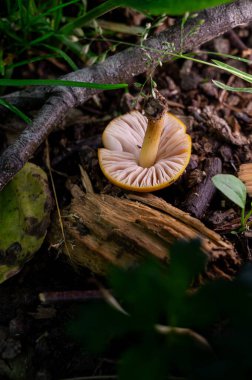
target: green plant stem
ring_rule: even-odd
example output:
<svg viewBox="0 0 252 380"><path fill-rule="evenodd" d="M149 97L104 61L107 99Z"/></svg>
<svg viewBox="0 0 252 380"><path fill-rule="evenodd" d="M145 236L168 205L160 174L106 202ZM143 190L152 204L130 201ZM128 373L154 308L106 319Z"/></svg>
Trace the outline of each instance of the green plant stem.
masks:
<svg viewBox="0 0 252 380"><path fill-rule="evenodd" d="M241 225L244 229L245 225L245 208L242 208L241 215Z"/></svg>
<svg viewBox="0 0 252 380"><path fill-rule="evenodd" d="M121 6L122 2L119 0L108 0L94 8L88 12L83 16L70 23L69 23L61 29L62 34L67 35L71 34L73 30L77 28L81 28L86 24L112 10Z"/></svg>
<svg viewBox="0 0 252 380"><path fill-rule="evenodd" d="M252 214L252 208L246 215L244 219L244 225L246 225L248 221L248 220Z"/></svg>

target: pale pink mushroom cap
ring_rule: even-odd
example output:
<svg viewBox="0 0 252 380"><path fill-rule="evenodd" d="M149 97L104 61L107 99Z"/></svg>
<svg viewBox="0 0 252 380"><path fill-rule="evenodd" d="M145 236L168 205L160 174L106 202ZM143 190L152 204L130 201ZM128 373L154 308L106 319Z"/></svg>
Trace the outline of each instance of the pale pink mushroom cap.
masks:
<svg viewBox="0 0 252 380"><path fill-rule="evenodd" d="M134 111L113 119L103 132L102 140L104 147L98 150L98 156L101 169L110 182L118 186L128 190L143 192L148 192L158 190L170 185L182 174L189 162L191 151L191 138L186 132L186 127L178 118L168 112L165 117L165 124L162 132L157 155L154 165L148 168L144 168L138 165L139 156L144 137L147 127L147 118L137 111Z"/></svg>

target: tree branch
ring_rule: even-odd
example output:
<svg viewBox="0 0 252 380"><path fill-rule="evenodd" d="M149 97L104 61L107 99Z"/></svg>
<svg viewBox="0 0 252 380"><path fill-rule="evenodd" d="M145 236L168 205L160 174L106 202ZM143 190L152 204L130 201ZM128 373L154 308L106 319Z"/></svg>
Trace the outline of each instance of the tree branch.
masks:
<svg viewBox="0 0 252 380"><path fill-rule="evenodd" d="M163 61L167 61L169 56L169 44L173 43L175 51L189 51L239 25L252 21L252 2L249 0L240 0L233 3L209 9L199 13L197 17L189 20L185 26L183 39L181 39L180 28L180 23L174 26L154 37L147 40L144 47L136 47L128 49L116 54L100 64L71 73L61 79L78 81L106 83L131 82L135 76L146 71L147 68L155 68L159 60ZM70 109L81 105L100 90L80 88L55 87L51 92L50 96L34 120L31 126L23 131L15 142L6 149L0 157L0 190L4 187L11 178L18 172L56 125L60 123ZM198 25L200 20L204 20L203 24L196 28L194 33L189 33ZM41 97L45 97L45 89L41 89ZM146 55L147 50L151 60ZM183 40L183 46L180 45Z"/></svg>

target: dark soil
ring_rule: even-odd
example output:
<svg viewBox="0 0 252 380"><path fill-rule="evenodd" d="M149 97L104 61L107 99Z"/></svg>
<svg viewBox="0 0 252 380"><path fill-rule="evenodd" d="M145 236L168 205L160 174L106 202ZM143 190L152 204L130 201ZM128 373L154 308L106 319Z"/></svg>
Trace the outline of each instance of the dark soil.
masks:
<svg viewBox="0 0 252 380"><path fill-rule="evenodd" d="M154 78L161 93L168 99L171 112L180 116L186 124L193 141L192 158L184 175L172 186L155 194L177 207L193 213L209 227L219 232L234 243L243 261L251 258L251 243L249 234L231 235L231 231L239 226L239 209L217 192L209 180L206 185L204 179L219 172L236 174L240 164L251 161L252 155L250 140L252 125L252 95L246 94L228 93L218 89L212 84L211 79L219 79L238 87L242 86L241 81L210 67L185 61L176 61L164 65L156 70ZM96 277L86 269L75 269L70 266L69 262L45 241L44 245L31 261L26 264L21 272L0 286L0 379L16 379L57 380L85 376L115 374L115 363L111 358L101 357L94 357L84 351L67 333L67 324L77 314L80 301L74 300L77 294L72 291L84 291L96 289ZM97 159L97 148L101 143L101 134L109 120L134 108L134 103L138 95L138 90L132 86L129 91L106 92L93 99L71 114L64 125L50 136L49 141L53 174L60 207L67 206L71 198L68 186L70 182L81 185L79 167L80 163L86 169L96 192L104 192L118 196L122 195L123 191L108 183L101 173ZM242 42L248 48L252 48L252 41L250 37L251 28L247 26L217 39L203 49L238 55L245 54L238 42ZM64 299L45 304L38 299L41 292L57 292L69 292L61 295ZM33 67L36 73L54 72L56 77L59 73L59 68L50 63L46 62ZM33 160L47 171L44 156L45 146L42 145ZM244 70L251 70L246 64L236 61L231 63ZM136 82L143 82L146 76L137 77ZM147 94L149 89L147 84L144 90ZM209 59L203 53L200 58Z"/></svg>

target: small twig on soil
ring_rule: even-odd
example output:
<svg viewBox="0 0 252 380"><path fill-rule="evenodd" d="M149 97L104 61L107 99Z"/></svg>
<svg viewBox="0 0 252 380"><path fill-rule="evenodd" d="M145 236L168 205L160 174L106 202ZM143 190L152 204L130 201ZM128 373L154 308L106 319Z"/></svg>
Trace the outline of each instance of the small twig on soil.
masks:
<svg viewBox="0 0 252 380"><path fill-rule="evenodd" d="M58 201L57 193L56 190L52 173L50 159L50 154L48 140L47 138L46 140L45 159L46 165L48 169L52 187L57 211L59 223L61 229L62 237L65 247L66 251L69 255L69 259L70 257L70 256L68 248L67 243L65 236L64 227L62 222L62 218Z"/></svg>
<svg viewBox="0 0 252 380"><path fill-rule="evenodd" d="M231 30L228 33L229 36L232 44L233 44L233 46L242 51L248 49L244 42L242 41L235 31Z"/></svg>
<svg viewBox="0 0 252 380"><path fill-rule="evenodd" d="M221 92L220 96L219 97L219 102L222 103L226 100L227 94L227 90L223 89ZM228 80L227 84L228 86L232 86L233 83L235 79L235 76L233 75L231 75Z"/></svg>
<svg viewBox="0 0 252 380"><path fill-rule="evenodd" d="M209 353L213 353L213 350L206 338L201 335L193 330L191 329L186 328L174 327L157 324L156 326L155 324L155 330L160 333L165 335L168 334L173 334L190 337L191 338L200 346L202 350L205 350L209 352Z"/></svg>
<svg viewBox="0 0 252 380"><path fill-rule="evenodd" d="M186 210L194 216L201 220L208 208L216 190L211 180L213 176L222 172L222 163L220 159L216 157L207 159L204 167L204 171L206 175L205 179L198 185L192 189L183 205Z"/></svg>
<svg viewBox="0 0 252 380"><path fill-rule="evenodd" d="M220 117L212 106L206 106L203 111L201 115L205 119L205 123L210 131L214 133L222 140L227 141L227 142L235 145L240 146L248 145L251 141L246 136L241 133L234 133L229 125L226 120Z"/></svg>
<svg viewBox="0 0 252 380"><path fill-rule="evenodd" d="M70 291L58 291L54 292L52 291L47 292L43 292L39 294L39 299L43 304L56 303L63 302L84 301L92 300L97 299L102 299L104 298L99 290L82 290L84 291L78 290L72 290Z"/></svg>
<svg viewBox="0 0 252 380"><path fill-rule="evenodd" d="M12 145L7 148L0 157L0 190L5 186L30 158L45 139L67 114L69 110L82 104L94 95L100 92L100 90L80 88L73 88L57 87L52 89L50 98L46 102L29 128L26 128ZM84 82L110 83L131 82L135 76L146 71L147 67L154 70L160 61L168 61L171 48L168 46L171 42L175 51L180 51L181 43L181 36L180 32L181 28L180 21L177 24L171 27L166 31L162 32L157 36L146 40L145 45L133 48L127 49L110 57L102 63L94 66L77 71L63 77L62 79ZM210 8L198 13L197 17L189 19L184 28L184 44L186 51L190 51L208 41L239 25L252 21L252 2L249 0L241 0L214 8ZM41 91L43 99L47 90L44 87ZM23 105L28 101L22 100ZM37 92L37 97L39 100L39 92ZM204 22L198 26L203 19ZM196 30L193 34L190 32ZM11 100L11 96L7 99Z"/></svg>

